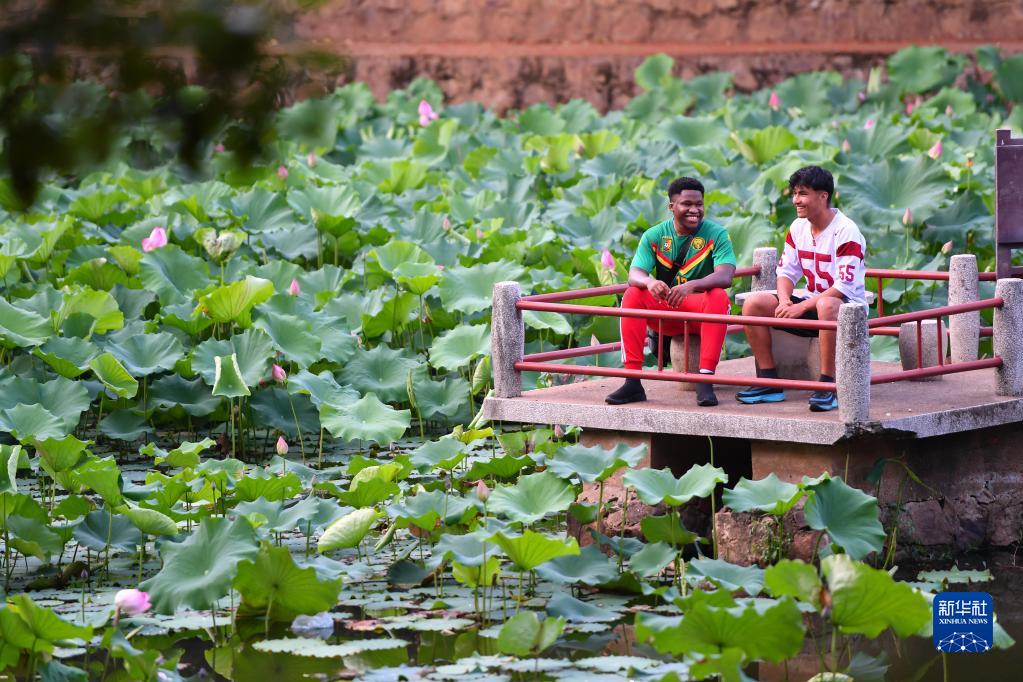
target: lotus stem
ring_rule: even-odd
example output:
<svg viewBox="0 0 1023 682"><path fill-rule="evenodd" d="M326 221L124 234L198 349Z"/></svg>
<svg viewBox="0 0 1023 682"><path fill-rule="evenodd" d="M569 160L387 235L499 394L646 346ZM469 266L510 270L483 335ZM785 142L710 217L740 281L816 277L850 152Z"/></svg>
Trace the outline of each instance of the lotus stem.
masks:
<svg viewBox="0 0 1023 682"><path fill-rule="evenodd" d="M599 481L598 507L597 512L597 531L601 536L603 533L603 507L604 485L604 480Z"/></svg>
<svg viewBox="0 0 1023 682"><path fill-rule="evenodd" d="M290 392L288 392L288 398L295 424L302 458L302 463L305 464L306 458L304 447L304 442L300 425L297 415Z"/></svg>
<svg viewBox="0 0 1023 682"><path fill-rule="evenodd" d="M712 540L713 558L718 559L718 539L716 519L716 493L713 488L710 495L711 511L711 526ZM712 437L708 436L710 459L710 465L714 468L714 446Z"/></svg>

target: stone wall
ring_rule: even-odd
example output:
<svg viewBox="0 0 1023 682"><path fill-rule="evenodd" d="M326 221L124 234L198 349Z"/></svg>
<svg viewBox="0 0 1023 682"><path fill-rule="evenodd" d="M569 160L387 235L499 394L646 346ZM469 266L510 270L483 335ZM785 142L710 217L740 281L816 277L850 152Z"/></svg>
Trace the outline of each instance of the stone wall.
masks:
<svg viewBox="0 0 1023 682"><path fill-rule="evenodd" d="M692 0L685 2L662 0L617 1L613 0L331 0L301 16L290 39L310 43L350 57L347 79L367 80L379 97L421 75L436 79L451 101L477 100L501 110L582 97L601 108L620 107L634 94L633 71L647 55L664 52L674 56L678 75L689 76L715 70L732 70L738 89L755 89L802 71L830 68L861 77L893 51L910 44L941 44L955 50L969 50L980 44L997 43L1006 51L1023 51L1023 4L1017 0L808 0Z"/></svg>

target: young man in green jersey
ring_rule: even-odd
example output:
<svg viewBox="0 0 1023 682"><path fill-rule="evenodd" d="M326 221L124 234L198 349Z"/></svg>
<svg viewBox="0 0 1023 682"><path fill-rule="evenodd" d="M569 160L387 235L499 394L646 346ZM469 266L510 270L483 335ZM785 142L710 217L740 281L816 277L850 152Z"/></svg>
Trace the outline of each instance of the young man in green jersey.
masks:
<svg viewBox="0 0 1023 682"><path fill-rule="evenodd" d="M668 190L668 207L672 214L671 218L649 229L643 234L630 268L628 282L630 286L623 297L622 308L630 308L724 314L729 312L730 299L725 290L731 286L736 260L730 239L723 226L704 218L704 187L697 179L681 177L671 183ZM639 318L623 317L620 324L625 369L641 370L647 328L658 329L658 321ZM689 333L700 335L700 374L713 374L719 361L726 331L726 324L688 322ZM616 405L646 400L645 392L639 379L629 377L621 387L606 397L606 403ZM718 402L711 383L697 383L697 405L714 407ZM664 320L662 330L665 336L684 334L683 322Z"/></svg>

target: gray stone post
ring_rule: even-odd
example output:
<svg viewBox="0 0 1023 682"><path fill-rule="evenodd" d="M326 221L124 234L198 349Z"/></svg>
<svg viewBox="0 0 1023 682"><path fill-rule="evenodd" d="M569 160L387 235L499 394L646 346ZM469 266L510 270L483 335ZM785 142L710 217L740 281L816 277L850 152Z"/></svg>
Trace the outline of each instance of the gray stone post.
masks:
<svg viewBox="0 0 1023 682"><path fill-rule="evenodd" d="M979 311L950 315L949 322L950 336L949 341L951 362L963 362L976 360L978 356L980 317ZM962 304L979 300L978 283L978 268L976 256L971 254L952 255L949 270L950 274L948 294L948 305Z"/></svg>
<svg viewBox="0 0 1023 682"><path fill-rule="evenodd" d="M866 422L869 418L870 390L870 354L867 321L867 307L857 303L845 303L839 309L836 358L836 378L840 417L844 423Z"/></svg>
<svg viewBox="0 0 1023 682"><path fill-rule="evenodd" d="M762 247L754 249L753 260L753 265L760 267L760 274L752 277L751 291L772 291L776 289L776 270L778 263L778 251L773 247Z"/></svg>
<svg viewBox="0 0 1023 682"><path fill-rule="evenodd" d="M993 347L995 355L1002 358L1004 364L996 370L996 395L1023 396L1023 280L1013 278L997 280L995 294L1004 300L1003 306L994 310Z"/></svg>
<svg viewBox="0 0 1023 682"><path fill-rule="evenodd" d="M493 288L491 356L495 395L501 398L511 398L521 396L521 373L514 368L515 363L521 361L524 354L524 324L521 313L516 307L516 303L522 297L519 282L498 282Z"/></svg>

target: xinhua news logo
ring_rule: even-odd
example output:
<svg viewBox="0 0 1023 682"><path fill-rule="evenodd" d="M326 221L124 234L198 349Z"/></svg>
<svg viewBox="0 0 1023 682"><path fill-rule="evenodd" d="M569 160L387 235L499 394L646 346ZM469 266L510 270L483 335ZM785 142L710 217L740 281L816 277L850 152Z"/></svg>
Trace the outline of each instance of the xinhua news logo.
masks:
<svg viewBox="0 0 1023 682"><path fill-rule="evenodd" d="M933 642L938 651L950 653L980 653L988 651L993 646L994 620L993 600L990 594L978 592L943 592L936 595L933 604Z"/></svg>

